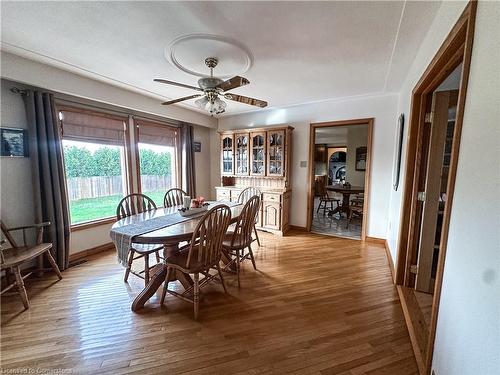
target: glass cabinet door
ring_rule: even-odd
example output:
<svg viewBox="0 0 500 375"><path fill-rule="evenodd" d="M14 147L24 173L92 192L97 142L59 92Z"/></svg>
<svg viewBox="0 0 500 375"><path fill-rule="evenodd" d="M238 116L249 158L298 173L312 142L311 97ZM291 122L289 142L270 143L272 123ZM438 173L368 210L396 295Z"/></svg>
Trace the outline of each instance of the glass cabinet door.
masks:
<svg viewBox="0 0 500 375"><path fill-rule="evenodd" d="M235 138L235 142L236 150L235 148L236 170L235 174L244 175L248 175L249 171L249 134L236 134Z"/></svg>
<svg viewBox="0 0 500 375"><path fill-rule="evenodd" d="M222 137L221 153L222 153L221 157L222 165L222 174L226 175L230 175L234 174L234 152L233 135L226 135Z"/></svg>
<svg viewBox="0 0 500 375"><path fill-rule="evenodd" d="M251 168L250 173L253 175L265 175L265 133L251 133Z"/></svg>
<svg viewBox="0 0 500 375"><path fill-rule="evenodd" d="M284 138L285 134L284 131L275 131L267 133L267 137L268 145L267 143L268 155L268 176L283 176L284 172Z"/></svg>

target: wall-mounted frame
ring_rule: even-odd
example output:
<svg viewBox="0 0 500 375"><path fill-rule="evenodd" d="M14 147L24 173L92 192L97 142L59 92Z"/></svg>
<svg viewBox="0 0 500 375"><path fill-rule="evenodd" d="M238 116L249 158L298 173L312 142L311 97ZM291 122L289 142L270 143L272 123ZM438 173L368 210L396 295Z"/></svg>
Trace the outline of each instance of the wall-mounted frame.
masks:
<svg viewBox="0 0 500 375"><path fill-rule="evenodd" d="M194 143L193 141L193 151L196 152L201 152L201 142L199 142L195 141Z"/></svg>
<svg viewBox="0 0 500 375"><path fill-rule="evenodd" d="M3 157L28 157L28 145L27 130L19 128L11 128L3 127L0 128L1 148L0 155Z"/></svg>
<svg viewBox="0 0 500 375"><path fill-rule="evenodd" d="M358 171L366 171L367 151L367 147L362 146L364 147L360 147L356 148L356 153L355 170Z"/></svg>
<svg viewBox="0 0 500 375"><path fill-rule="evenodd" d="M396 192L399 186L400 174L401 162L402 150L404 131L404 115L402 112L398 118L398 122L396 134L396 139L394 156L393 175L393 187Z"/></svg>

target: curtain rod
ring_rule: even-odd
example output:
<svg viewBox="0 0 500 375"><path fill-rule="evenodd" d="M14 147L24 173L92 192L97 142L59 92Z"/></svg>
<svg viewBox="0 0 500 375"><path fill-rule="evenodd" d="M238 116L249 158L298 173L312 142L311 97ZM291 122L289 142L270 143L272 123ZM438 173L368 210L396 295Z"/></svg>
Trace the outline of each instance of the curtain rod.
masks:
<svg viewBox="0 0 500 375"><path fill-rule="evenodd" d="M29 95L29 91L25 89L21 89L17 87L11 87L10 90L13 93L17 94L24 95L28 96Z"/></svg>
<svg viewBox="0 0 500 375"><path fill-rule="evenodd" d="M149 121L166 123L171 126L175 126L180 127L182 122L164 117L156 115L146 116L148 115L138 114L139 111L134 110L116 106L104 104L103 106L100 106L101 103L96 103L90 100L93 103L87 103L76 100L74 100L56 95L56 100L61 104L67 103L70 105L75 105L83 107L92 108L103 111L105 111L111 114L130 116L136 119L140 119Z"/></svg>

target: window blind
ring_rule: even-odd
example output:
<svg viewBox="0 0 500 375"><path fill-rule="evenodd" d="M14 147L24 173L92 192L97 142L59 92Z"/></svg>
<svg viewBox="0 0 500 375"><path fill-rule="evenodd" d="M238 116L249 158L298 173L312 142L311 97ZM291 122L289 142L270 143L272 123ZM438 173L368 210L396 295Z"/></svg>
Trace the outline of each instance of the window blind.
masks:
<svg viewBox="0 0 500 375"><path fill-rule="evenodd" d="M138 142L143 143L166 146L171 147L175 147L176 145L177 134L178 128L163 124L141 120L136 119L135 122L138 129Z"/></svg>
<svg viewBox="0 0 500 375"><path fill-rule="evenodd" d="M124 141L125 131L128 118L125 117L121 118L117 116L102 114L75 109L64 109L60 111L61 115L61 119L62 135L64 139L69 139L73 140L95 142L117 145L123 145Z"/></svg>

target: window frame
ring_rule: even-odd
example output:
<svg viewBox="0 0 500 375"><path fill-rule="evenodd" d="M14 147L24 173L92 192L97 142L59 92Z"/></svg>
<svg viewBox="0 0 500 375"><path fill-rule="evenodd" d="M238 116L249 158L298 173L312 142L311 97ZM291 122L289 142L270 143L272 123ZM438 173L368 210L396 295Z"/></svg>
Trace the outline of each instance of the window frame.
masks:
<svg viewBox="0 0 500 375"><path fill-rule="evenodd" d="M137 189L138 193L142 193L142 187L140 165L139 142L140 144L140 127L138 122L143 121L150 125L156 126L160 128L168 127L169 128L175 130L176 133L174 147L174 160L173 162L175 170L175 180L172 182L174 186L181 186L182 177L181 176L181 166L179 162L181 160L180 149L180 127L164 122L152 120L151 119L133 118L134 136L135 165ZM147 145L149 143L143 142Z"/></svg>
<svg viewBox="0 0 500 375"><path fill-rule="evenodd" d="M99 111L83 108L64 105L56 103L55 109L58 116L58 129L60 136L61 149L64 168L66 168L66 165L63 146L62 143L64 139L63 121L59 116L60 112L66 111L79 113L102 117L124 122L124 137L123 141L124 153L124 170L125 176L123 176L125 184L124 189L126 195L130 194L133 189L132 159L131 152L130 121L130 117L125 115L121 116ZM67 183L66 169L64 174L65 182L65 189L68 206L68 213L70 220L70 232L74 232L112 223L116 221L116 215L72 224L71 221Z"/></svg>

